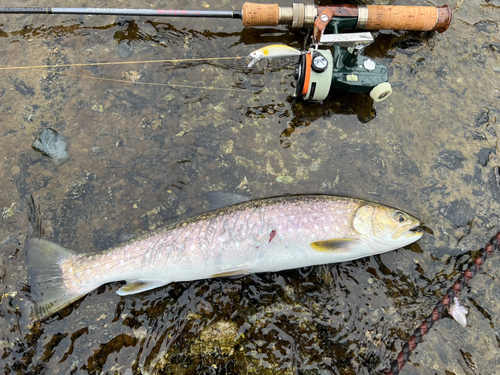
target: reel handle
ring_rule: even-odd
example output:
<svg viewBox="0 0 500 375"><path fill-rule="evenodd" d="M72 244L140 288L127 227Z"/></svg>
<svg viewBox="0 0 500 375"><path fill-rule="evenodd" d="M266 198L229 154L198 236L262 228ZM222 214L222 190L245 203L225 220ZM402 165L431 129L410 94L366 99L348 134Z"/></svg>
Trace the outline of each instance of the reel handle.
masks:
<svg viewBox="0 0 500 375"><path fill-rule="evenodd" d="M312 27L317 16L326 9L330 9L335 17L346 17L357 18L356 29L377 30L399 30L432 31L444 32L451 22L452 15L451 8L447 5L441 7L423 6L355 5L346 4L316 7L312 5L294 4L290 7L281 7L277 4L259 4L247 2L243 4L242 13L243 25L247 27L254 26L275 26L279 24L286 24L296 28L307 27Z"/></svg>

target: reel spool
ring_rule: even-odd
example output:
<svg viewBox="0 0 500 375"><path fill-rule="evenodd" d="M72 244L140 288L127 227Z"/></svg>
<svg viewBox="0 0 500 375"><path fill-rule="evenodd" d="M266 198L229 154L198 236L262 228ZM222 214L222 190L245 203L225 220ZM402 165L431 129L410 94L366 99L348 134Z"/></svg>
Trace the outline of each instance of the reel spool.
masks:
<svg viewBox="0 0 500 375"><path fill-rule="evenodd" d="M323 50L319 51L311 50L300 56L295 77L297 82L296 87L296 96L302 96L305 101L322 101L327 97L331 87L332 77L333 57L330 50Z"/></svg>

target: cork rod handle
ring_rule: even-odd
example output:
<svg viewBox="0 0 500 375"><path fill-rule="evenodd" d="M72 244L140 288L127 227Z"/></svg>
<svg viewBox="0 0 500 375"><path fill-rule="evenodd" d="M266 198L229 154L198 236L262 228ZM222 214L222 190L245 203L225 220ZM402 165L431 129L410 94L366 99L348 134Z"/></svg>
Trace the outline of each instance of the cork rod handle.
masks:
<svg viewBox="0 0 500 375"><path fill-rule="evenodd" d="M275 26L279 24L280 8L278 4L261 4L249 3L247 2L243 4L242 14L243 24L245 27L256 26Z"/></svg>
<svg viewBox="0 0 500 375"><path fill-rule="evenodd" d="M244 27L257 26L275 26L279 24L289 24L295 27L312 26L316 17L328 8L335 17L354 17L358 18L357 28L371 30L402 30L433 31L444 32L450 24L452 15L451 8L447 5L441 7L423 6L402 6L372 5L362 6L343 4L317 7L300 4L293 4L293 7L281 7L277 4L260 4L248 3L243 3L242 16Z"/></svg>
<svg viewBox="0 0 500 375"><path fill-rule="evenodd" d="M442 32L447 29L451 21L451 8L447 5L442 7L420 6L389 6L367 5L368 11L368 15L364 29L371 30L405 30L428 31L437 31Z"/></svg>

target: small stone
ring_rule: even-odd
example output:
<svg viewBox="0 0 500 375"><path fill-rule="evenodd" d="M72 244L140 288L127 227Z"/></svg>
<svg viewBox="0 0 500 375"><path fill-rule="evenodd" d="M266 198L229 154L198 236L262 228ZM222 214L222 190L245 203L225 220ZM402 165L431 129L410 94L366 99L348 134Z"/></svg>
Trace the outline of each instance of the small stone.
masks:
<svg viewBox="0 0 500 375"><path fill-rule="evenodd" d="M32 145L32 149L39 153L52 159L56 165L60 165L69 158L66 148L66 138L55 130L51 128L47 128L39 132L34 141Z"/></svg>
<svg viewBox="0 0 500 375"><path fill-rule="evenodd" d="M119 43L118 48L119 55L124 59L126 59L132 56L134 52L133 44L128 40L123 40L123 41Z"/></svg>

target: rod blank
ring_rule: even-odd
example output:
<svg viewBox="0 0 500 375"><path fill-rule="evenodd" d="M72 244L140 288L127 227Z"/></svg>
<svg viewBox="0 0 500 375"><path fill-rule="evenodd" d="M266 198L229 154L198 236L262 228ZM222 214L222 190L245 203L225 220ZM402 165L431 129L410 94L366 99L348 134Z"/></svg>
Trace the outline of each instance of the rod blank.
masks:
<svg viewBox="0 0 500 375"><path fill-rule="evenodd" d="M11 7L9 8L0 8L0 14L66 14L99 15L122 15L135 16L178 17L230 18L241 19L241 11L217 11L195 10L175 10L153 9L131 9L109 8L68 8L40 7L18 8Z"/></svg>

